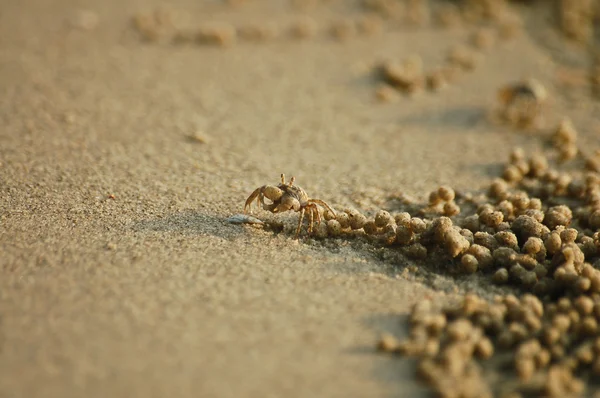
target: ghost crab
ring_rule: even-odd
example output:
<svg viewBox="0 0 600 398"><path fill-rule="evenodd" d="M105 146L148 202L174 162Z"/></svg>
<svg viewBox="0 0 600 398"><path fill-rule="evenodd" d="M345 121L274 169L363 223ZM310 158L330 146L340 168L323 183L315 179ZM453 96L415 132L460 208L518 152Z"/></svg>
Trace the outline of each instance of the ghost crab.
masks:
<svg viewBox="0 0 600 398"><path fill-rule="evenodd" d="M300 213L299 221L294 238L298 238L306 210L308 211L310 219L308 230L309 234L313 232L313 227L315 216L318 224L322 221L318 206L321 206L330 212L335 216L335 211L325 202L319 199L311 199L305 191L300 187L294 184L295 179L293 176L286 185L285 175L281 173L281 182L278 186L266 185L255 189L245 202L244 214L250 209L252 202L256 200L259 208L262 204L262 208L273 213L281 213L289 210L293 210ZM265 197L273 203L265 203Z"/></svg>

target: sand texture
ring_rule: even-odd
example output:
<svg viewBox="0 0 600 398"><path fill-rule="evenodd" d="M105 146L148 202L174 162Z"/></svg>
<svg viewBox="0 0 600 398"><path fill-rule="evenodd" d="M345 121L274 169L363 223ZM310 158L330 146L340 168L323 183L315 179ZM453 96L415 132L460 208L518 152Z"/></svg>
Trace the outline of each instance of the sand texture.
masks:
<svg viewBox="0 0 600 398"><path fill-rule="evenodd" d="M433 25L385 29L380 35L356 35L341 41L321 33L303 40L283 37L259 42L240 40L229 46L144 40L132 26L132 17L164 5L155 1L5 1L0 10L0 398L77 397L418 397L425 391L414 379L414 362L376 354L374 344L382 331L406 336L405 316L414 303L426 297L445 300L477 279L456 283L445 275L417 278L405 269L413 262L361 239L329 239L292 238L298 215L292 212L277 215L254 210L256 218L284 222L283 231L226 223L227 218L242 211L247 196L258 186L278 183L281 172L293 177L308 193L337 207L352 206L369 214L390 205L387 197L401 195L425 202L428 192L446 183L459 191L478 189L499 173L514 145L533 151L541 147L540 138L488 120L498 88L510 81L533 76L546 84L552 100L545 121L550 126L566 114L579 126L581 145L597 143L600 110L577 80L565 83L557 79L560 71L584 68L589 52L582 46L567 44L551 26L541 25L537 14L523 9L527 25L522 34L479 53L482 62L443 90L406 95L400 92L396 101L380 103L374 95L379 83L372 70L377 63L418 53L426 68L440 64L454 45L468 43L473 29L460 27L446 30ZM284 2L255 0L239 5L179 0L168 4L189 25L212 18L237 26L273 22L288 27L298 14ZM331 0L302 11L321 27L340 16L355 16L356 9ZM552 46L542 44L540 37L551 38Z"/></svg>

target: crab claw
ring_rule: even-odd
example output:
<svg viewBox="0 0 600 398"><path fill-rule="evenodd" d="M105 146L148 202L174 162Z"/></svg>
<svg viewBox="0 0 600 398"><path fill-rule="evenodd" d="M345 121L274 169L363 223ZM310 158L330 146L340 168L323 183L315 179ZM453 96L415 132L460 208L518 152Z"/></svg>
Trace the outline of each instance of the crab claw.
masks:
<svg viewBox="0 0 600 398"><path fill-rule="evenodd" d="M257 188L257 189L253 191L246 201L244 207L244 213L247 213L250 208L253 201L259 196L261 189L262 188Z"/></svg>
<svg viewBox="0 0 600 398"><path fill-rule="evenodd" d="M261 193L265 197L274 202L276 202L280 200L284 193L284 191L277 187L269 185L265 186L264 186Z"/></svg>
<svg viewBox="0 0 600 398"><path fill-rule="evenodd" d="M281 198L283 197L284 191L277 187L268 185L269 186L264 186L261 190L260 196L259 200L264 210L272 212L276 212L277 207L280 205ZM271 201L271 203L265 203L264 199L265 197Z"/></svg>

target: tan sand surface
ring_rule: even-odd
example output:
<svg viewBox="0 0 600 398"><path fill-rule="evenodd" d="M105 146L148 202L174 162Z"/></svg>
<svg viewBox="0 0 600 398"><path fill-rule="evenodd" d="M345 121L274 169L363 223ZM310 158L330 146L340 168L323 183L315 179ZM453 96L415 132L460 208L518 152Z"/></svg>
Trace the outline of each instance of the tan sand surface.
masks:
<svg viewBox="0 0 600 398"><path fill-rule="evenodd" d="M422 390L413 380L412 362L377 355L372 348L380 332L406 333L402 319L412 304L426 296L447 298L435 285L420 284L401 270L406 266L386 261L386 252L368 244L339 240L291 239L297 214L254 214L287 221L283 234L224 222L228 216L241 212L245 199L255 187L278 183L280 172L291 176L312 195L337 206L354 206L366 211L376 209L382 196L400 192L423 201L427 192L444 183L461 190L481 187L501 166L512 146L539 147L539 140L490 123L485 116L495 102L495 89L509 81L530 75L551 83L558 66L555 56L530 33L487 51L481 65L445 91L401 98L396 103L376 104L371 67L380 60L419 53L427 65L441 62L450 46L467 40L468 29L444 31L431 27L387 32L381 36L353 38L343 43L321 36L304 42L282 39L257 44L239 43L229 48L142 42L131 28L130 19L137 12L152 10L159 2L147 1L7 0L0 10L0 397L334 397L417 396ZM265 10L276 10L267 18L284 21L291 16L279 2L262 2L246 9L179 1L169 3L195 20L215 14L223 21L265 21ZM576 107L550 88L554 100L550 121L567 112L583 128L581 141L591 142L598 129L589 107ZM72 28L68 22L84 9L98 16L98 25L90 30ZM207 138L205 144L188 138L197 132ZM316 12L318 22L331 15ZM583 52L572 48L574 58Z"/></svg>

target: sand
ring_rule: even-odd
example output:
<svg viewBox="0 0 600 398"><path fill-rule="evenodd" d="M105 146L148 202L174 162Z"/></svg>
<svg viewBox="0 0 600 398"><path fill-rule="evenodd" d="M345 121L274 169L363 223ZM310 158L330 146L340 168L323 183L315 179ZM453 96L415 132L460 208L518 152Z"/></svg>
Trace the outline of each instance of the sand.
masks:
<svg viewBox="0 0 600 398"><path fill-rule="evenodd" d="M518 133L487 120L498 86L532 75L549 85L553 100L548 125L567 113L580 128L582 143L592 143L598 132L597 107L576 87L567 92L555 80L565 61L556 58L556 50L542 45L535 30L486 51L481 65L444 91L401 98L385 105L375 101L372 66L381 60L419 54L427 66L440 63L451 46L467 41L471 30L425 27L387 32L380 36L351 38L341 43L323 35L304 41L281 39L258 43L240 43L228 48L143 42L130 26L131 17L161 4L153 1L106 1L101 5L77 0L36 1L4 1L0 15L0 334L0 397L184 397L417 396L424 391L413 379L413 362L375 354L373 345L381 332L406 335L405 316L413 303L427 297L443 300L459 285L422 283L403 270L410 263L370 244L340 239L292 239L297 214L255 213L258 218L285 221L283 234L224 222L227 217L241 212L246 198L257 186L278 183L280 172L292 177L311 195L337 206L353 206L368 212L385 206L384 196L403 194L419 200L443 183L461 190L478 189L497 173L514 145L534 150L542 145L538 136ZM170 4L193 20L212 15L232 23L265 21L265 10L274 10L272 20L289 21L291 12L277 2L258 2L236 8L181 0ZM588 53L573 45L566 51L571 67L579 67ZM331 14L310 11L324 21Z"/></svg>

